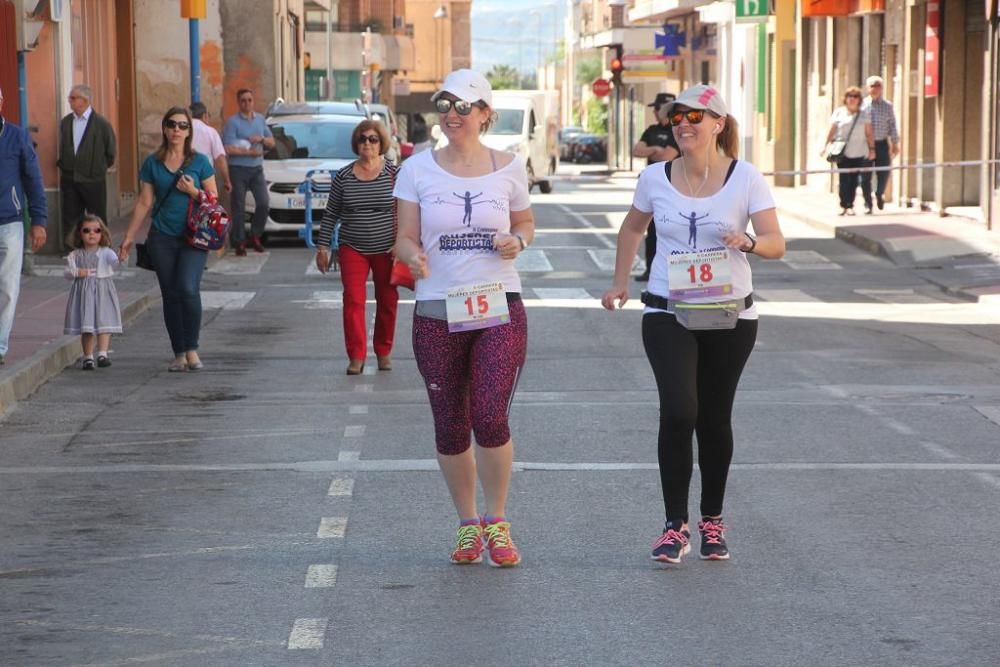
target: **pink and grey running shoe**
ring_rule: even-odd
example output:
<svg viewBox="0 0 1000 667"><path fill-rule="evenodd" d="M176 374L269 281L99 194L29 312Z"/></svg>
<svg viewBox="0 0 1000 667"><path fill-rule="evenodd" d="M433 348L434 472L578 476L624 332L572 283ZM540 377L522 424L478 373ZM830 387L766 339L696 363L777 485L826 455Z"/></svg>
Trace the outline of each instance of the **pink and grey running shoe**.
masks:
<svg viewBox="0 0 1000 667"><path fill-rule="evenodd" d="M728 560L730 556L724 535L725 531L725 526L721 518L713 519L705 517L699 523L698 527L701 537L700 559L709 560Z"/></svg>
<svg viewBox="0 0 1000 667"><path fill-rule="evenodd" d="M651 558L657 561L674 564L680 563L682 557L690 552L690 532L685 528L683 520L666 521L664 532L654 544Z"/></svg>

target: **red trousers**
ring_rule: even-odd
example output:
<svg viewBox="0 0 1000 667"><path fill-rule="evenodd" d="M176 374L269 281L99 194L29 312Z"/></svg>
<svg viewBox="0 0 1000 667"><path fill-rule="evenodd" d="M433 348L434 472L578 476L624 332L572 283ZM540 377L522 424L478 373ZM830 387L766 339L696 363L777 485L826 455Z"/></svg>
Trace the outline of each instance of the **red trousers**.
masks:
<svg viewBox="0 0 1000 667"><path fill-rule="evenodd" d="M391 354L394 337L398 297L397 288L389 284L393 260L391 253L363 254L348 246L339 246L340 269L343 287L343 316L345 343L348 356L350 360L364 360L367 356L367 333L366 320L367 280L370 272L374 278L376 309L373 343L375 354L379 356L387 356Z"/></svg>

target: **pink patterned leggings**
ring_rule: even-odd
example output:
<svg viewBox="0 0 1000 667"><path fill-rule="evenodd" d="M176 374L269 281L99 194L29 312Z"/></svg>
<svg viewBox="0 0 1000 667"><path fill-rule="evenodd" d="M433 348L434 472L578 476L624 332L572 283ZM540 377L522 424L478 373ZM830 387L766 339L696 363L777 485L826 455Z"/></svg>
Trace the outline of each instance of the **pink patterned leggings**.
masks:
<svg viewBox="0 0 1000 667"><path fill-rule="evenodd" d="M471 446L470 434L474 433L477 444L482 447L500 447L510 440L509 409L520 373L525 361L527 342L527 323L523 302L512 299L509 303L511 319L507 324L473 331L449 333L447 321L420 316L413 317L413 346L417 365L425 381L434 419L437 452L446 455L458 455Z"/></svg>

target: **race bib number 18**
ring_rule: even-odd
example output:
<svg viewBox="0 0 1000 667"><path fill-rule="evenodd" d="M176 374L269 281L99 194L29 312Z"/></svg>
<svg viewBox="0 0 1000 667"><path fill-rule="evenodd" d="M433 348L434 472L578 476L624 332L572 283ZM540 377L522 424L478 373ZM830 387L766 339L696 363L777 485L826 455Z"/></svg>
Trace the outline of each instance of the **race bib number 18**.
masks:
<svg viewBox="0 0 1000 667"><path fill-rule="evenodd" d="M668 262L669 299L680 300L702 297L729 297L732 293L732 272L728 248L708 251L669 255Z"/></svg>
<svg viewBox="0 0 1000 667"><path fill-rule="evenodd" d="M448 290L446 302L449 332L458 332L486 328L508 323L510 318L505 289L501 281L470 286L454 287Z"/></svg>

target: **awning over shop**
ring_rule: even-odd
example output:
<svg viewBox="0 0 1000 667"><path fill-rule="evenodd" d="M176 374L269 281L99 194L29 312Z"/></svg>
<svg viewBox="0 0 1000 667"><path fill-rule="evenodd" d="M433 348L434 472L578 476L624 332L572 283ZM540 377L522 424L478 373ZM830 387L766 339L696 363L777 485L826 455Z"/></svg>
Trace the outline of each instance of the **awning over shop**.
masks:
<svg viewBox="0 0 1000 667"><path fill-rule="evenodd" d="M397 71L407 71L415 69L415 50L412 38L404 35L386 35L382 37L385 44L385 50L386 58L383 67L388 70Z"/></svg>
<svg viewBox="0 0 1000 667"><path fill-rule="evenodd" d="M884 12L886 4L885 0L804 0L802 7L802 17L839 17L865 13Z"/></svg>

